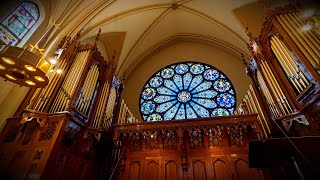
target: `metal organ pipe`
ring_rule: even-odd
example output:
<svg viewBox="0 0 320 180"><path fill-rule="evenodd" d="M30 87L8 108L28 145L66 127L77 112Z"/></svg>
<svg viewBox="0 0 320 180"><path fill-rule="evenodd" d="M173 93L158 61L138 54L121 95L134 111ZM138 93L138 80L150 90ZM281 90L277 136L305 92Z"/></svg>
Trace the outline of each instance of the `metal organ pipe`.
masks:
<svg viewBox="0 0 320 180"><path fill-rule="evenodd" d="M101 94L98 105L97 110L92 123L91 126L98 129L101 128L101 123L105 116L104 110L106 106L107 101L107 97L109 89L109 82L105 82L103 85Z"/></svg>
<svg viewBox="0 0 320 180"><path fill-rule="evenodd" d="M80 96L79 95L78 101L76 107L80 112L86 115L88 114L88 111L94 94L98 79L99 75L99 69L97 64L91 66L86 78L86 79L83 85Z"/></svg>
<svg viewBox="0 0 320 180"><path fill-rule="evenodd" d="M79 82L81 75L83 72L88 60L90 54L90 50L84 50L86 51L82 51L78 52L72 64L58 93L51 108L50 109L50 113L63 111L67 109L68 102L75 92L76 86Z"/></svg>
<svg viewBox="0 0 320 180"><path fill-rule="evenodd" d="M269 90L266 85L264 80L260 72L261 71L257 71L257 74L258 82L264 95L265 95L269 108L270 106L271 112L272 112L274 117L276 118L280 116L279 110L278 109L271 95Z"/></svg>
<svg viewBox="0 0 320 180"><path fill-rule="evenodd" d="M28 108L31 109L38 111L44 111L48 101L53 91L61 77L61 75L55 72L54 72L49 81L49 83L46 87L42 88L43 89L38 88L33 95L30 101ZM58 65L59 69L61 69L63 72L65 69L67 64L65 58L64 60L60 61Z"/></svg>
<svg viewBox="0 0 320 180"><path fill-rule="evenodd" d="M280 24L289 35L291 38L306 57L310 63L311 63L314 68L319 68L319 64L320 52L318 47L319 46L319 41L316 35L311 31L306 32L302 32L302 27L305 25L300 23L304 21L302 19L298 17L298 15L294 13L290 13L290 14L279 15L278 14L277 19Z"/></svg>

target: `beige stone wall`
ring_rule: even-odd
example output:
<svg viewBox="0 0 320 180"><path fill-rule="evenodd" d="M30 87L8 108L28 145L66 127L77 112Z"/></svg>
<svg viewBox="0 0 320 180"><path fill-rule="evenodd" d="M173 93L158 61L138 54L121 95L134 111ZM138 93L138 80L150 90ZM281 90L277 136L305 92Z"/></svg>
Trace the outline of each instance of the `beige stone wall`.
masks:
<svg viewBox="0 0 320 180"><path fill-rule="evenodd" d="M249 84L249 80L246 75L244 66L240 57L233 54L229 52L224 48L206 44L195 42L179 41L164 48L150 56L136 67L128 76L125 82L125 86L123 98L124 98L125 102L135 117L141 120L142 119L140 114L139 107L139 99L141 90L145 82L157 71L163 67L173 63L185 61L196 61L206 63L211 65L217 68L226 74L233 84L235 88L237 97L237 105L242 100L248 88Z"/></svg>

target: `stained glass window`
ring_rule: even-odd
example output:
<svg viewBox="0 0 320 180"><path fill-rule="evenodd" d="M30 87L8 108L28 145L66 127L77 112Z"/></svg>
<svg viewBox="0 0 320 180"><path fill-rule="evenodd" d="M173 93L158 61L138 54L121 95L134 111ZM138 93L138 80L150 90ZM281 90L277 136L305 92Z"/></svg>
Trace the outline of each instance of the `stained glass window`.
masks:
<svg viewBox="0 0 320 180"><path fill-rule="evenodd" d="M234 89L231 82L225 74L210 65L196 62L183 62L170 65L163 68L154 74L145 84L141 92L140 101L140 111L145 122L146 121L150 121L189 119L204 117L226 116L234 113L236 104L236 97Z"/></svg>
<svg viewBox="0 0 320 180"><path fill-rule="evenodd" d="M12 45L16 45L27 33L35 24L39 18L39 10L36 4L33 3L28 1L23 1L25 2L20 3L8 16L1 20L0 27L0 39L6 43Z"/></svg>

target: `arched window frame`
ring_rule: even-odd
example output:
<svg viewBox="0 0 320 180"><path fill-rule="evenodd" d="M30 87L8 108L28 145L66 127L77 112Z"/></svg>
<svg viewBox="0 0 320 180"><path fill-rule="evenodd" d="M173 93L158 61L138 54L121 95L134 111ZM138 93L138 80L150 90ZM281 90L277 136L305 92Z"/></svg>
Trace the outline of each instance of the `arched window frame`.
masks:
<svg viewBox="0 0 320 180"><path fill-rule="evenodd" d="M26 43L38 28L41 25L45 18L45 10L41 0L30 0L26 1L23 1L16 5L7 15L2 18L0 22L0 26L7 31L9 31L11 35L13 35L17 40L18 41L14 44L11 44L14 46L21 47L25 45ZM38 18L33 26L28 30L24 36L20 39L4 25L1 23L9 16L24 2L29 2L34 4L37 6L39 14Z"/></svg>
<svg viewBox="0 0 320 180"><path fill-rule="evenodd" d="M145 84L142 89L140 94L139 107L142 118L145 121L153 121L179 119L190 119L207 117L224 116L234 114L236 103L236 93L232 83L228 77L220 70L208 64L197 62L188 61L186 62L181 62L172 64L162 68L152 75ZM176 76L181 76L181 85L174 80ZM189 77L188 85L185 84L185 75L190 74ZM191 109L194 113L191 115L187 115L188 111L187 109ZM159 107L161 109L163 108L159 106L163 106L170 107L162 110L155 110ZM174 106L178 107L174 113L170 112ZM192 84L194 79L199 79L199 83ZM165 113L170 113L173 117L166 116ZM197 108L205 109L199 113ZM165 99L161 98L161 96L166 96L169 98ZM181 65L189 67L181 69ZM164 105L168 102L172 102L170 105ZM169 73L168 69L172 69L172 73ZM172 82L165 85L165 81ZM181 113L183 115L176 116ZM180 67L177 71L178 65ZM203 103L207 103L204 106Z"/></svg>

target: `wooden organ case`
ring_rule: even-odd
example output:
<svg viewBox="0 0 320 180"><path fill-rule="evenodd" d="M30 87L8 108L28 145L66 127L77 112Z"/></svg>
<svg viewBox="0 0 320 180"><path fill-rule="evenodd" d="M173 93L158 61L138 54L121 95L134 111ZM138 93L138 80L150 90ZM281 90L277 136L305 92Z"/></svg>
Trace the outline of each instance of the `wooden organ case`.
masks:
<svg viewBox="0 0 320 180"><path fill-rule="evenodd" d="M261 99L261 104L264 109L265 116L269 117L270 132L268 140L252 148L258 150L251 156L257 160L254 167L268 167L279 168L276 170L271 168L270 172L275 176L272 178L291 179L310 179L319 178L319 173L320 168L319 163L320 158L319 154L315 149L319 150L320 118L320 78L319 74L320 44L320 36L319 32L316 28L304 29L307 24L308 18L303 16L304 11L302 2L295 1L290 4L272 9L266 9L266 17L259 36L255 38L247 28L247 33L250 38L250 42L248 47L252 53L253 57L248 65L248 75L254 88ZM281 167L284 171L280 172Z"/></svg>
<svg viewBox="0 0 320 180"><path fill-rule="evenodd" d="M79 40L80 36L80 32L72 39L64 38L58 48L64 50L60 57L58 66L64 72L60 74L52 71L50 75L50 83L45 88L31 89L18 110L15 117L8 119L7 123L0 135L1 138L0 161L1 168L0 177L8 179L94 179L98 177L103 177L104 171L101 167L104 167L105 159L112 147L107 145L108 139L106 139L108 133L110 129L112 118L106 118L105 113L109 92L112 86L114 67L113 60L105 60L97 49L96 44L80 45ZM104 144L100 144L100 139L103 139ZM96 149L99 147L100 151Z"/></svg>

